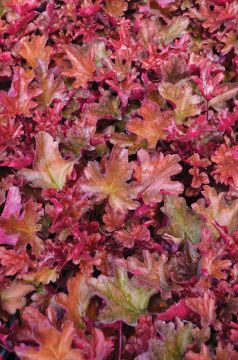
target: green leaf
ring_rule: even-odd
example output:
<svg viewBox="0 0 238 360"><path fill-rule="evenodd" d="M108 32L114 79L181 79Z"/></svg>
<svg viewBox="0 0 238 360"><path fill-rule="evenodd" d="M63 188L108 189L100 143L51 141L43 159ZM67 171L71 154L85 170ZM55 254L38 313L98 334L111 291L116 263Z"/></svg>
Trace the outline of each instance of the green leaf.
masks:
<svg viewBox="0 0 238 360"><path fill-rule="evenodd" d="M130 325L135 325L140 315L146 312L150 297L157 291L142 287L135 287L132 280L128 278L127 271L119 267L115 267L114 272L115 277L108 277L104 275L100 275L97 279L93 278L89 279L89 285L91 286L98 296L104 298L107 304L99 316L99 320L105 323L112 323L116 321L121 320Z"/></svg>
<svg viewBox="0 0 238 360"><path fill-rule="evenodd" d="M166 196L165 199L164 206L161 210L168 216L170 221L169 225L161 229L161 234L168 234L176 238L182 239L186 239L196 244L200 241L201 223L198 216L186 205L186 201L182 197L172 196Z"/></svg>
<svg viewBox="0 0 238 360"><path fill-rule="evenodd" d="M172 322L167 323L167 324L161 321L156 322L157 328L160 335L160 339L151 339L148 352L141 355L136 358L136 360L150 359L153 360L180 360L184 359L184 355L186 351L188 345L192 343L192 336L191 332L193 327L192 323L188 323L184 325L181 320L177 319L176 324Z"/></svg>

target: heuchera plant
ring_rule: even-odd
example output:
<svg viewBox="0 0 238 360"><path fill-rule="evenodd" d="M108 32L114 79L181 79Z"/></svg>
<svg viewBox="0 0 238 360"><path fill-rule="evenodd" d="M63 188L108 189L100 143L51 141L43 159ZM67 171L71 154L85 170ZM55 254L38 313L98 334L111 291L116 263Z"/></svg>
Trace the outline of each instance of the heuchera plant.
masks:
<svg viewBox="0 0 238 360"><path fill-rule="evenodd" d="M0 360L216 360L238 360L238 355L238 49L238 0L0 0L0 355Z"/></svg>

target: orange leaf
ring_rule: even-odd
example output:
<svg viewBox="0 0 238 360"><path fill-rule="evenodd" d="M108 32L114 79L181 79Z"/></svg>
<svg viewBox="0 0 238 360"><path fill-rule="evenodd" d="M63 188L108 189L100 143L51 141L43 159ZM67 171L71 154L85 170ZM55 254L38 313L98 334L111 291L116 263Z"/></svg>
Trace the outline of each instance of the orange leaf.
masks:
<svg viewBox="0 0 238 360"><path fill-rule="evenodd" d="M63 48L66 54L67 59L69 60L72 66L70 69L68 65L62 63L63 67L62 75L75 78L73 85L76 89L81 86L85 86L88 82L93 80L93 74L96 69L94 58L94 52L92 48L88 48L86 49L79 46L70 44L71 45L64 45Z"/></svg>
<svg viewBox="0 0 238 360"><path fill-rule="evenodd" d="M32 292L35 289L33 285L28 284L24 284L23 282L16 280L14 280L8 288L6 288L0 292L0 296L1 304L2 308L7 311L11 315L15 313L17 309L21 309L26 303L26 301L25 297L28 293Z"/></svg>
<svg viewBox="0 0 238 360"><path fill-rule="evenodd" d="M67 177L72 173L73 167L75 162L71 160L63 160L58 148L58 143L54 141L51 135L47 132L41 131L36 136L36 153L33 165L33 170L27 169L20 170L18 174L23 176L35 187L40 187L45 189L49 188L62 189L66 182Z"/></svg>
<svg viewBox="0 0 238 360"><path fill-rule="evenodd" d="M92 195L96 195L97 201L101 201L108 198L110 206L121 211L136 209L138 203L134 201L136 195L131 184L126 183L131 178L132 172L132 167L128 160L128 150L114 147L108 160L105 160L105 172L102 171L98 162L97 161L89 162L84 172L85 176L81 184L81 189L85 192L87 192Z"/></svg>
<svg viewBox="0 0 238 360"><path fill-rule="evenodd" d="M149 153L145 149L141 149L137 152L138 162L134 164L135 174L135 178L137 179L137 183L135 187L136 192L140 194L140 196L146 204L158 202L162 201L162 195L165 194L175 195L180 194L183 190L183 186L180 182L171 180L171 176L178 174L182 169L178 163L181 158L177 155L167 155L165 156L161 153L156 153L150 157Z"/></svg>
<svg viewBox="0 0 238 360"><path fill-rule="evenodd" d="M0 92L0 105L4 107L4 111L9 115L15 116L16 115L23 115L31 117L32 115L32 109L36 107L37 103L34 101L32 99L40 94L41 90L31 87L30 84L34 78L32 70L25 70L22 68L16 67L14 73L12 83L10 89L7 94L4 90Z"/></svg>
<svg viewBox="0 0 238 360"><path fill-rule="evenodd" d="M127 10L128 6L127 2L124 0L106 0L105 3L106 4L104 9L106 13L110 15L118 18L122 16L123 16L124 12Z"/></svg>
<svg viewBox="0 0 238 360"><path fill-rule="evenodd" d="M57 295L57 302L64 307L67 313L67 318L75 323L75 325L82 327L85 325L82 321L82 317L84 317L91 297L92 293L87 284L88 278L85 274L78 273L75 277L69 279L67 282L68 295L61 293Z"/></svg>
<svg viewBox="0 0 238 360"><path fill-rule="evenodd" d="M17 355L23 360L82 360L83 358L81 354L80 350L72 348L72 342L74 337L75 331L71 322L66 322L63 327L61 332L56 329L49 324L42 326L34 335L35 339L39 344L39 348L38 350L32 347L17 347L16 350ZM34 327L33 330L34 333Z"/></svg>
<svg viewBox="0 0 238 360"><path fill-rule="evenodd" d="M201 109L198 105L201 101L200 96L192 94L192 88L189 82L184 82L179 84L175 84L164 82L159 87L159 91L161 95L164 99L169 100L175 107L174 111L177 122L181 123L185 121L187 117L195 116L201 113Z"/></svg>
<svg viewBox="0 0 238 360"><path fill-rule="evenodd" d="M238 160L237 155L238 147L236 146L229 148L224 144L223 143L220 147L211 158L212 161L217 164L217 165L213 173L216 182L224 183L226 185L230 185L232 189L238 190L238 171L237 173Z"/></svg>
<svg viewBox="0 0 238 360"><path fill-rule="evenodd" d="M171 122L173 117L171 112L161 112L159 106L155 103L148 100L143 103L142 107L138 111L139 115L143 116L143 120L136 118L130 120L126 128L131 132L137 135L143 139L146 139L150 148L155 148L158 140L161 139L166 139L167 135L166 133L166 129Z"/></svg>
<svg viewBox="0 0 238 360"><path fill-rule="evenodd" d="M44 34L43 36L35 36L31 38L31 41L24 37L21 41L18 52L27 62L30 67L34 68L40 65L41 71L46 72L48 68L51 53L52 49L50 46L46 46L47 38Z"/></svg>
<svg viewBox="0 0 238 360"><path fill-rule="evenodd" d="M37 208L36 204L31 200L26 203L22 217L18 217L12 214L7 218L0 218L0 227L2 227L8 235L15 234L19 235L16 245L16 249L25 249L27 244L30 244L35 254L38 255L41 251L43 247L43 244L41 240L36 234L39 229L40 231L41 225L37 224L38 219Z"/></svg>
<svg viewBox="0 0 238 360"><path fill-rule="evenodd" d="M58 276L57 270L55 269L51 269L47 266L44 266L43 268L35 272L28 272L28 273L23 275L22 277L25 281L29 282L34 283L37 285L40 283L45 285L51 283L49 282L54 282L57 280Z"/></svg>
<svg viewBox="0 0 238 360"><path fill-rule="evenodd" d="M37 98L38 103L42 106L49 106L54 99L59 99L63 102L66 99L65 90L66 89L62 79L59 77L55 78L53 72L49 72L44 75L41 74L39 81L39 84L42 91L41 95Z"/></svg>

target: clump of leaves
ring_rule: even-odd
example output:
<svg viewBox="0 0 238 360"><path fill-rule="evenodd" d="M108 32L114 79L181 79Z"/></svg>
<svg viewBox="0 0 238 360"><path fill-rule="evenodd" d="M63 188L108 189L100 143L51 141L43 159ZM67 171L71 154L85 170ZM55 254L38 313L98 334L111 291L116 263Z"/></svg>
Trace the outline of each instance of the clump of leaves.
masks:
<svg viewBox="0 0 238 360"><path fill-rule="evenodd" d="M237 359L238 205L238 35L238 0L60 0L1 0L0 6L0 329L0 359L10 356L22 360L93 360L130 359L148 360Z"/></svg>

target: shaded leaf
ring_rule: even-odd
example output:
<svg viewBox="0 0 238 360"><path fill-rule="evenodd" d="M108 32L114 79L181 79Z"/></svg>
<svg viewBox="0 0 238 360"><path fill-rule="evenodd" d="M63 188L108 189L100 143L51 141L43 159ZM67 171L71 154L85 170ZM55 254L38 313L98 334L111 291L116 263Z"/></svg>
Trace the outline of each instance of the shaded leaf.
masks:
<svg viewBox="0 0 238 360"><path fill-rule="evenodd" d="M196 214L187 206L184 198L180 197L170 196L166 196L164 202L164 206L160 209L169 217L169 225L161 229L161 234L168 234L176 238L185 240L186 239L196 244L200 241L201 231L201 226L202 222L201 222Z"/></svg>
<svg viewBox="0 0 238 360"><path fill-rule="evenodd" d="M136 360L183 360L187 348L192 342L192 323L188 323L185 325L179 320L177 318L176 327L174 322L170 322L167 324L161 321L157 321L157 328L160 335L160 339L154 339L150 340L149 345L149 350L148 352L136 357Z"/></svg>
<svg viewBox="0 0 238 360"><path fill-rule="evenodd" d="M201 98L197 95L193 95L191 86L189 82L184 82L179 84L172 84L167 82L163 82L159 87L159 91L162 97L171 102L175 107L174 112L177 122L180 123L185 122L186 118L201 114L201 108L198 106L201 102Z"/></svg>

